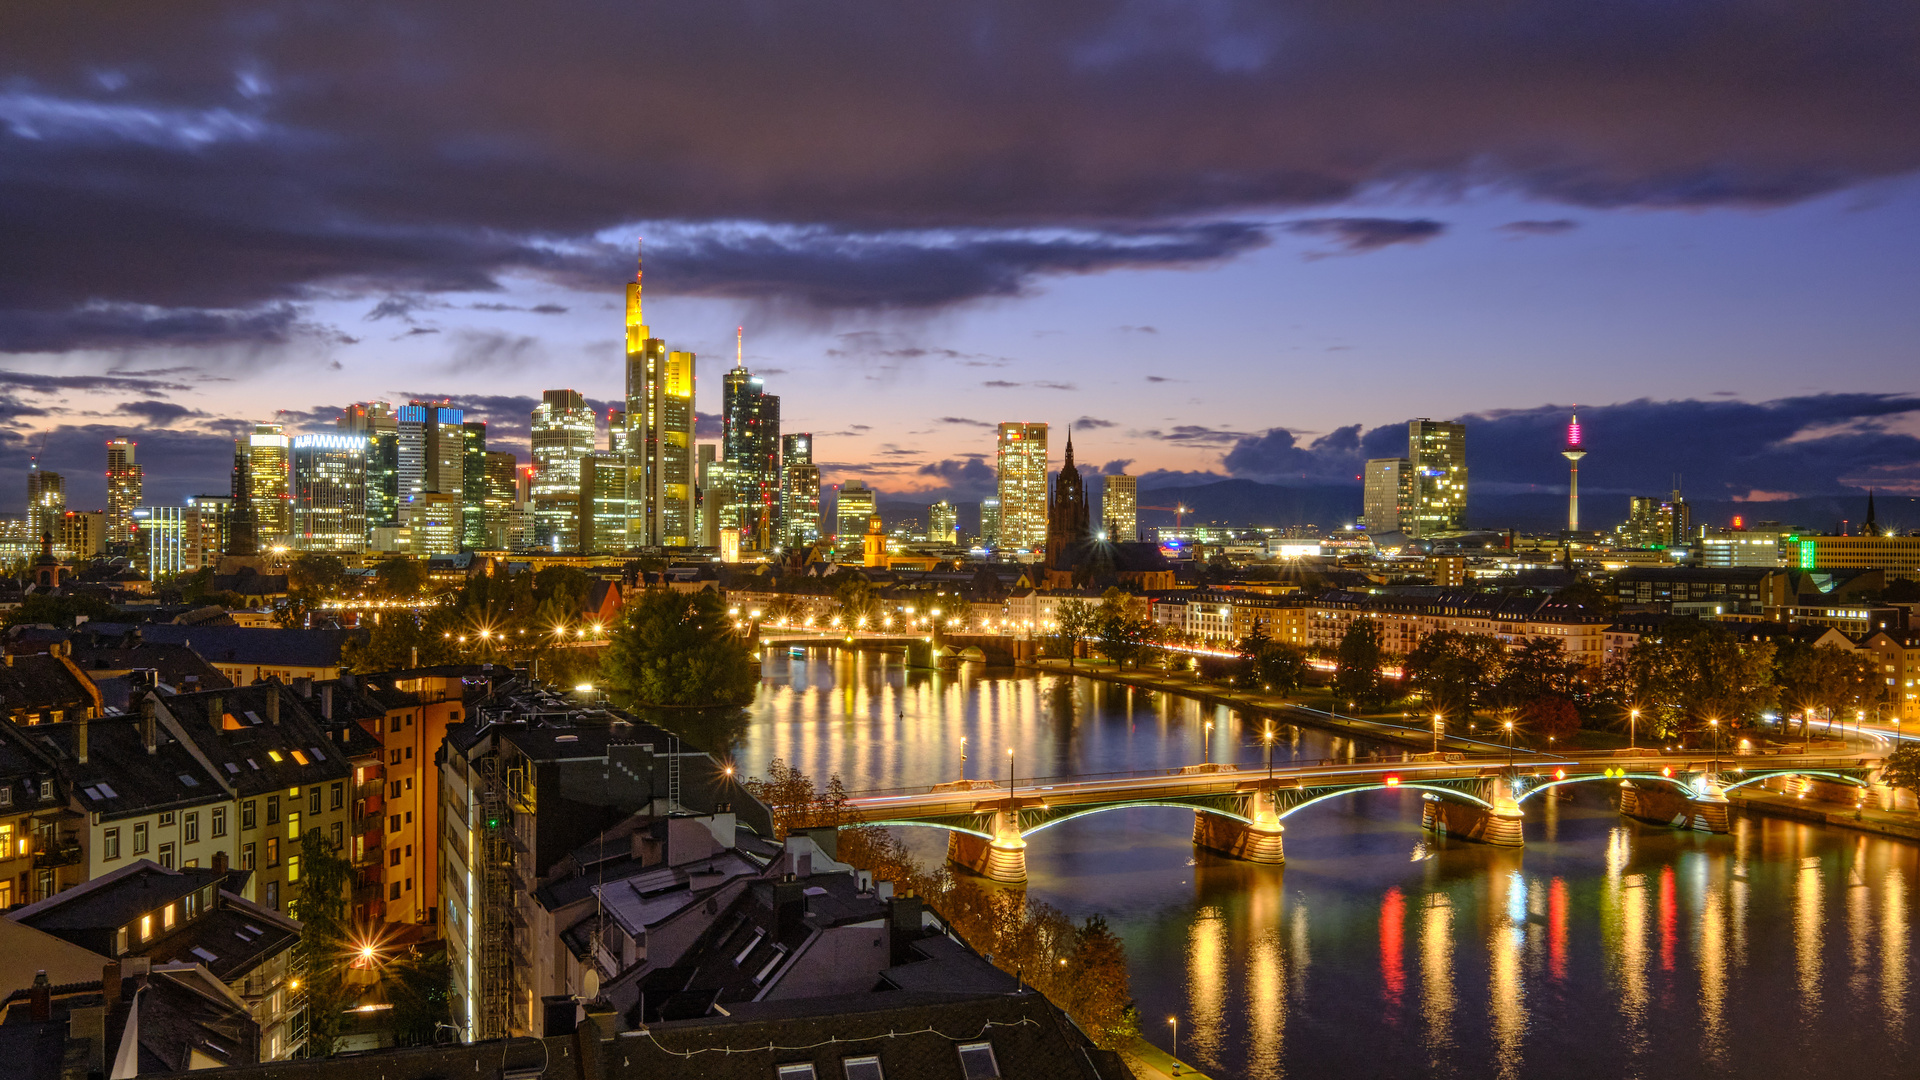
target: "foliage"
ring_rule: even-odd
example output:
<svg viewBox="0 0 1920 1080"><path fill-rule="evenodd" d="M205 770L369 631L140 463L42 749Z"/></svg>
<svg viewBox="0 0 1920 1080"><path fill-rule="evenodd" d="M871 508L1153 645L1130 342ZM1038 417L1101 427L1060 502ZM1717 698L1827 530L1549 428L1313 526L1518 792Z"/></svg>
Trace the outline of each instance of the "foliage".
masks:
<svg viewBox="0 0 1920 1080"><path fill-rule="evenodd" d="M342 560L336 556L318 553L304 553L291 560L287 568L289 594L312 600L322 599L342 590L347 582L346 568Z"/></svg>
<svg viewBox="0 0 1920 1080"><path fill-rule="evenodd" d="M1250 689L1255 689L1285 697L1297 691L1304 681L1307 669L1307 655L1304 649L1290 644L1275 642L1267 635L1264 623L1256 623L1253 631L1237 645L1240 658L1235 685Z"/></svg>
<svg viewBox="0 0 1920 1080"><path fill-rule="evenodd" d="M603 676L614 695L634 704L653 706L700 706L744 704L752 700L759 680L750 643L735 632L721 598L710 592L685 594L664 590L648 590L627 605L602 663Z"/></svg>
<svg viewBox="0 0 1920 1080"><path fill-rule="evenodd" d="M1543 742L1550 738L1564 744L1576 735L1580 726L1580 715L1573 702L1567 698L1553 693L1528 699L1520 709L1520 723Z"/></svg>
<svg viewBox="0 0 1920 1080"><path fill-rule="evenodd" d="M1405 664L1410 687L1426 696L1430 710L1455 720L1464 721L1472 715L1474 705L1490 690L1502 671L1505 656L1501 644L1492 636L1443 630L1427 634L1406 658Z"/></svg>
<svg viewBox="0 0 1920 1080"><path fill-rule="evenodd" d="M1098 621L1098 608L1078 599L1068 599L1057 606L1054 615L1055 632L1051 636L1050 647L1054 655L1066 657L1072 667L1078 642L1096 632Z"/></svg>
<svg viewBox="0 0 1920 1080"><path fill-rule="evenodd" d="M456 621L451 609L433 608L423 614L405 609L383 611L366 639L349 640L342 651L342 665L350 671L362 674L452 663L461 659L456 644L446 636Z"/></svg>
<svg viewBox="0 0 1920 1080"><path fill-rule="evenodd" d="M1801 711L1803 736L1807 733L1813 714L1823 712L1830 726L1835 716L1843 717L1870 706L1879 695L1880 685L1873 656L1837 647L1811 645L1793 640L1780 646L1775 654L1774 675L1783 708Z"/></svg>
<svg viewBox="0 0 1920 1080"><path fill-rule="evenodd" d="M1717 719L1730 729L1772 707L1776 695L1773 679L1774 645L1738 641L1730 631L1713 623L1675 619L1664 626L1658 636L1643 637L1627 656L1626 675L1629 698L1641 711L1649 732L1657 737L1691 737L1706 729L1708 719Z"/></svg>
<svg viewBox="0 0 1920 1080"><path fill-rule="evenodd" d="M7 626L27 624L50 624L60 627L72 627L77 616L92 621L118 621L122 616L118 609L96 597L81 595L53 595L42 593L29 594L20 605L6 612L0 622Z"/></svg>
<svg viewBox="0 0 1920 1080"><path fill-rule="evenodd" d="M351 863L327 839L320 828L308 830L301 838L302 872L297 894L288 911L304 925L293 956L294 974L302 983L309 1031L306 1055L313 1058L331 1056L344 1009L354 995L345 981L345 960L352 950L352 928L348 920L348 901L354 873Z"/></svg>
<svg viewBox="0 0 1920 1080"><path fill-rule="evenodd" d="M388 599L417 600L426 590L430 580L425 563L410 556L396 555L382 560L374 566L373 590L377 596Z"/></svg>
<svg viewBox="0 0 1920 1080"><path fill-rule="evenodd" d="M1019 891L997 888L972 877L955 875L943 866L929 873L890 831L875 826L840 827L837 838L839 860L874 873L876 880L893 880L900 895L918 895L975 949L1004 971L1016 973L1062 1008L1101 1046L1115 1048L1128 1044L1138 1034L1138 1014L1131 1001L1125 947L1099 915L1076 925L1062 912ZM768 778L745 780L745 787L773 811L777 837L801 828L841 825L852 819L841 778L833 776L824 790L817 789L811 777L777 758L770 764Z"/></svg>
<svg viewBox="0 0 1920 1080"><path fill-rule="evenodd" d="M1141 603L1137 598L1117 588L1109 588L1103 596L1101 604L1095 613L1096 646L1102 655L1124 669L1130 662L1135 666L1154 641L1153 626L1146 620Z"/></svg>
<svg viewBox="0 0 1920 1080"><path fill-rule="evenodd" d="M1909 743L1898 748L1886 758L1880 776L1881 782L1897 788L1903 788L1912 792L1920 793L1920 745Z"/></svg>
<svg viewBox="0 0 1920 1080"><path fill-rule="evenodd" d="M1393 699L1393 689L1380 670L1386 658L1381 628L1375 619L1362 618L1350 623L1339 644L1332 688L1337 700L1355 702L1364 707L1381 707Z"/></svg>
<svg viewBox="0 0 1920 1080"><path fill-rule="evenodd" d="M1582 578L1556 591L1553 598L1558 603L1582 606L1595 613L1612 614L1619 609L1619 601L1617 595L1605 592L1593 581Z"/></svg>
<svg viewBox="0 0 1920 1080"><path fill-rule="evenodd" d="M879 612L879 605L873 594L872 582L863 573L851 568L843 567L832 574L826 580L839 607L839 612L845 626L857 627L862 619L872 619Z"/></svg>
<svg viewBox="0 0 1920 1080"><path fill-rule="evenodd" d="M452 974L443 944L422 953L409 952L387 964L381 972L380 991L392 1008L388 1018L396 1043L403 1046L435 1044L440 1027L451 1023L451 990Z"/></svg>

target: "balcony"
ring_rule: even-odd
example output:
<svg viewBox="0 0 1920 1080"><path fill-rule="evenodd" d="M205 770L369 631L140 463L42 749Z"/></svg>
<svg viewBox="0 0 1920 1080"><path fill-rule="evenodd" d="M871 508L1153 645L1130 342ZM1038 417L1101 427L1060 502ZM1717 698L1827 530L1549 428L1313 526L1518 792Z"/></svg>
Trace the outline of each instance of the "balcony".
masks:
<svg viewBox="0 0 1920 1080"><path fill-rule="evenodd" d="M358 800L355 804L354 812L355 820L383 815L385 807L383 796L379 791Z"/></svg>
<svg viewBox="0 0 1920 1080"><path fill-rule="evenodd" d="M38 869L45 869L73 865L82 861L83 850L80 844L69 841L55 844L33 852L33 866Z"/></svg>

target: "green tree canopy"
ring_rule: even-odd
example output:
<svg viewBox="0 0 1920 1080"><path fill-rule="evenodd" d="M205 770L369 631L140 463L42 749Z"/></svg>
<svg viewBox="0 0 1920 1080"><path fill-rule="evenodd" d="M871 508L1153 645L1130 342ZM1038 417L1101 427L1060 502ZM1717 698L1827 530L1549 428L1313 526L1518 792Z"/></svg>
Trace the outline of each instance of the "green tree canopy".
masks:
<svg viewBox="0 0 1920 1080"><path fill-rule="evenodd" d="M1920 746L1907 742L1888 756L1884 763L1880 778L1883 783L1912 792L1920 793Z"/></svg>
<svg viewBox="0 0 1920 1080"><path fill-rule="evenodd" d="M1641 711L1656 736L1692 736L1706 729L1708 720L1715 719L1730 729L1771 708L1777 695L1773 680L1774 645L1768 643L1740 642L1728 629L1709 622L1678 618L1665 624L1657 635L1643 636L1627 656L1626 675L1630 702Z"/></svg>
<svg viewBox="0 0 1920 1080"><path fill-rule="evenodd" d="M1381 707L1393 698L1392 687L1380 670L1387 657L1383 642L1383 633L1377 621L1369 618L1353 620L1345 631L1337 649L1335 676L1332 685L1336 700L1355 702L1365 707Z"/></svg>
<svg viewBox="0 0 1920 1080"><path fill-rule="evenodd" d="M660 589L645 591L630 599L606 652L601 670L611 692L631 703L650 706L691 706L742 705L752 700L759 681L751 644L735 632L722 600L712 592L686 594Z"/></svg>
<svg viewBox="0 0 1920 1080"><path fill-rule="evenodd" d="M1473 707L1498 679L1504 666L1504 652L1499 642L1491 636L1442 630L1427 634L1406 658L1405 665L1410 687L1425 695L1431 710L1458 722L1472 715Z"/></svg>
<svg viewBox="0 0 1920 1080"><path fill-rule="evenodd" d="M410 556L394 555L379 561L374 568L374 589L381 596L388 599L417 600L426 590L430 580L425 563Z"/></svg>
<svg viewBox="0 0 1920 1080"><path fill-rule="evenodd" d="M75 617L82 616L93 621L114 621L121 618L121 612L111 605L94 597L81 595L55 595L36 593L28 596L19 606L4 613L3 621L5 626L28 624L49 624L64 628L75 625Z"/></svg>
<svg viewBox="0 0 1920 1080"><path fill-rule="evenodd" d="M1069 599L1056 606L1054 617L1055 627L1054 642L1056 655L1065 655L1072 667L1078 642L1096 632L1098 623L1098 608L1079 599Z"/></svg>
<svg viewBox="0 0 1920 1080"><path fill-rule="evenodd" d="M1790 641L1779 646L1774 657L1774 675L1779 691L1779 703L1783 708L1801 712L1803 735L1815 713L1821 714L1831 723L1836 716L1844 718L1855 711L1871 707L1880 695L1882 687L1873 656L1838 647Z"/></svg>

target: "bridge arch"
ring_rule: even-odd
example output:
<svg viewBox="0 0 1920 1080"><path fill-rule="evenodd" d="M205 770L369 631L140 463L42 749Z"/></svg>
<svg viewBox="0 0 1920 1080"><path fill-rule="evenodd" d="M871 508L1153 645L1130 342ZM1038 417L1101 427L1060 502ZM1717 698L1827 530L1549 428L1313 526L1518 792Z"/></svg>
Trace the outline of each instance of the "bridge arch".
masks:
<svg viewBox="0 0 1920 1080"><path fill-rule="evenodd" d="M1530 788L1516 799L1516 803L1523 803L1536 795L1555 787L1598 781L1615 782L1634 780L1668 784L1691 796L1698 794L1695 788L1677 777L1655 774L1625 774L1613 776L1595 775L1572 777L1552 781Z"/></svg>
<svg viewBox="0 0 1920 1080"><path fill-rule="evenodd" d="M1022 836L1027 837L1068 821L1105 812L1142 807L1159 807L1194 811L1226 818L1245 824L1254 824L1253 819L1215 806L1201 804L1166 801L1131 801L1105 804L1083 808L1051 818L1022 831Z"/></svg>
<svg viewBox="0 0 1920 1080"><path fill-rule="evenodd" d="M992 833L943 822L931 821L896 820L874 820L841 824L835 828L842 829L870 826L887 827L909 827L938 829L951 833L955 832L967 834L991 841L996 838Z"/></svg>
<svg viewBox="0 0 1920 1080"><path fill-rule="evenodd" d="M1748 777L1735 783L1723 785L1723 790L1729 790L1770 779L1785 777L1818 777L1865 788L1870 786L1865 780L1840 773L1816 770L1781 770Z"/></svg>
<svg viewBox="0 0 1920 1080"><path fill-rule="evenodd" d="M1278 815L1281 820L1307 807L1328 800L1368 791L1385 790L1417 790L1431 792L1440 796L1465 801L1489 810L1495 809L1491 802L1470 793L1452 788L1435 785L1403 782L1396 784L1383 783L1339 789L1311 797L1289 807Z"/></svg>

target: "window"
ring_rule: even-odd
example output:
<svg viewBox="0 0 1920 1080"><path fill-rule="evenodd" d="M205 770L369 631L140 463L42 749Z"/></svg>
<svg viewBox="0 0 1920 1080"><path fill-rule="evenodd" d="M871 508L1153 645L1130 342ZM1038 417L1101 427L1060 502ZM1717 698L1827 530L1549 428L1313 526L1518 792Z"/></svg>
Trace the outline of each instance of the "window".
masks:
<svg viewBox="0 0 1920 1080"><path fill-rule="evenodd" d="M843 1064L846 1080L885 1080L877 1055L860 1057L843 1059Z"/></svg>
<svg viewBox="0 0 1920 1080"><path fill-rule="evenodd" d="M137 855L145 854L148 850L148 826L145 822L135 824L133 828L133 853Z"/></svg>
<svg viewBox="0 0 1920 1080"><path fill-rule="evenodd" d="M295 854L289 854L287 861L287 872L286 879L289 883L298 882L300 871L300 856Z"/></svg>
<svg viewBox="0 0 1920 1080"><path fill-rule="evenodd" d="M200 892L193 892L183 898L183 909L184 917L190 920L195 917L198 911Z"/></svg>
<svg viewBox="0 0 1920 1080"><path fill-rule="evenodd" d="M290 811L287 818L288 822L288 839L293 840L300 838L300 825L301 815L299 811Z"/></svg>
<svg viewBox="0 0 1920 1080"><path fill-rule="evenodd" d="M333 847L337 850L342 846L344 837L343 830L343 823L336 821L330 825L330 840Z"/></svg>
<svg viewBox="0 0 1920 1080"><path fill-rule="evenodd" d="M344 802L344 782L334 782L330 789L330 809L339 810L343 808ZM319 812L316 806L315 812Z"/></svg>
<svg viewBox="0 0 1920 1080"><path fill-rule="evenodd" d="M401 826L401 819L399 815L390 815L390 826L389 831L392 833L399 833Z"/></svg>
<svg viewBox="0 0 1920 1080"><path fill-rule="evenodd" d="M413 786L413 778L409 776L403 779L403 791L411 791Z"/></svg>
<svg viewBox="0 0 1920 1080"><path fill-rule="evenodd" d="M400 866L402 857L402 853L400 848L397 847L389 851L389 866L394 867Z"/></svg>
<svg viewBox="0 0 1920 1080"><path fill-rule="evenodd" d="M175 846L173 842L166 842L159 845L158 862L161 867L169 870L174 868L174 858Z"/></svg>
<svg viewBox="0 0 1920 1080"><path fill-rule="evenodd" d="M401 760L401 750L395 749L390 752L390 764L397 766Z"/></svg>
<svg viewBox="0 0 1920 1080"><path fill-rule="evenodd" d="M964 1076L968 1080L996 1080L1000 1075L991 1045L987 1042L961 1044L958 1049Z"/></svg>
<svg viewBox="0 0 1920 1080"><path fill-rule="evenodd" d="M211 810L211 835L215 838L225 837L227 833L227 813L225 807L218 807Z"/></svg>
<svg viewBox="0 0 1920 1080"><path fill-rule="evenodd" d="M254 870L256 865L256 845L252 843L242 845L239 869L249 871Z"/></svg>
<svg viewBox="0 0 1920 1080"><path fill-rule="evenodd" d="M392 799L396 799L400 796L401 790L401 784L399 780L394 780L389 782L388 787L388 798Z"/></svg>
<svg viewBox="0 0 1920 1080"><path fill-rule="evenodd" d="M197 812L189 812L184 815L182 843L193 843L199 841L199 816Z"/></svg>
<svg viewBox="0 0 1920 1080"><path fill-rule="evenodd" d="M308 810L310 815L319 815L322 811L322 788L316 785L309 789L309 803Z"/></svg>
<svg viewBox="0 0 1920 1080"><path fill-rule="evenodd" d="M241 805L241 829L250 830L256 826L256 800L247 800Z"/></svg>
<svg viewBox="0 0 1920 1080"><path fill-rule="evenodd" d="M777 1076L779 1080L816 1080L816 1073L814 1067L811 1063L801 1063L778 1066Z"/></svg>
<svg viewBox="0 0 1920 1080"><path fill-rule="evenodd" d="M390 901L398 901L401 896L401 883L396 880L390 885Z"/></svg>
<svg viewBox="0 0 1920 1080"><path fill-rule="evenodd" d="M279 897L280 883L276 881L269 881L266 887L266 903L269 908L275 910L279 910Z"/></svg>
<svg viewBox="0 0 1920 1080"><path fill-rule="evenodd" d="M178 905L170 903L163 910L162 917L163 929L170 930L176 925L178 914Z"/></svg>
<svg viewBox="0 0 1920 1080"><path fill-rule="evenodd" d="M161 812L158 817L158 826L163 828L175 825L175 816L174 812Z"/></svg>
<svg viewBox="0 0 1920 1080"><path fill-rule="evenodd" d="M280 796L276 794L267 797L266 818L266 824L270 825L277 824L280 819Z"/></svg>
<svg viewBox="0 0 1920 1080"><path fill-rule="evenodd" d="M54 782L51 778L41 780L39 790L39 796L41 800L50 800L54 798Z"/></svg>
<svg viewBox="0 0 1920 1080"><path fill-rule="evenodd" d="M114 956L124 955L128 947L128 928L124 926L116 928L114 950Z"/></svg>
<svg viewBox="0 0 1920 1080"><path fill-rule="evenodd" d="M268 837L265 842L265 854L267 866L271 867L279 865L279 839L275 837Z"/></svg>
<svg viewBox="0 0 1920 1080"><path fill-rule="evenodd" d="M108 860L115 860L121 857L120 844L120 830L115 828L105 830L103 837L103 859Z"/></svg>
<svg viewBox="0 0 1920 1080"><path fill-rule="evenodd" d="M139 921L140 929L140 940L143 944L151 939L153 930L153 918L150 913L142 915Z"/></svg>
<svg viewBox="0 0 1920 1080"><path fill-rule="evenodd" d="M405 823L410 825L413 821L413 812L409 810L404 813Z"/></svg>
<svg viewBox="0 0 1920 1080"><path fill-rule="evenodd" d="M405 748L404 755L406 759L411 760L413 756L413 748L410 746Z"/></svg>

